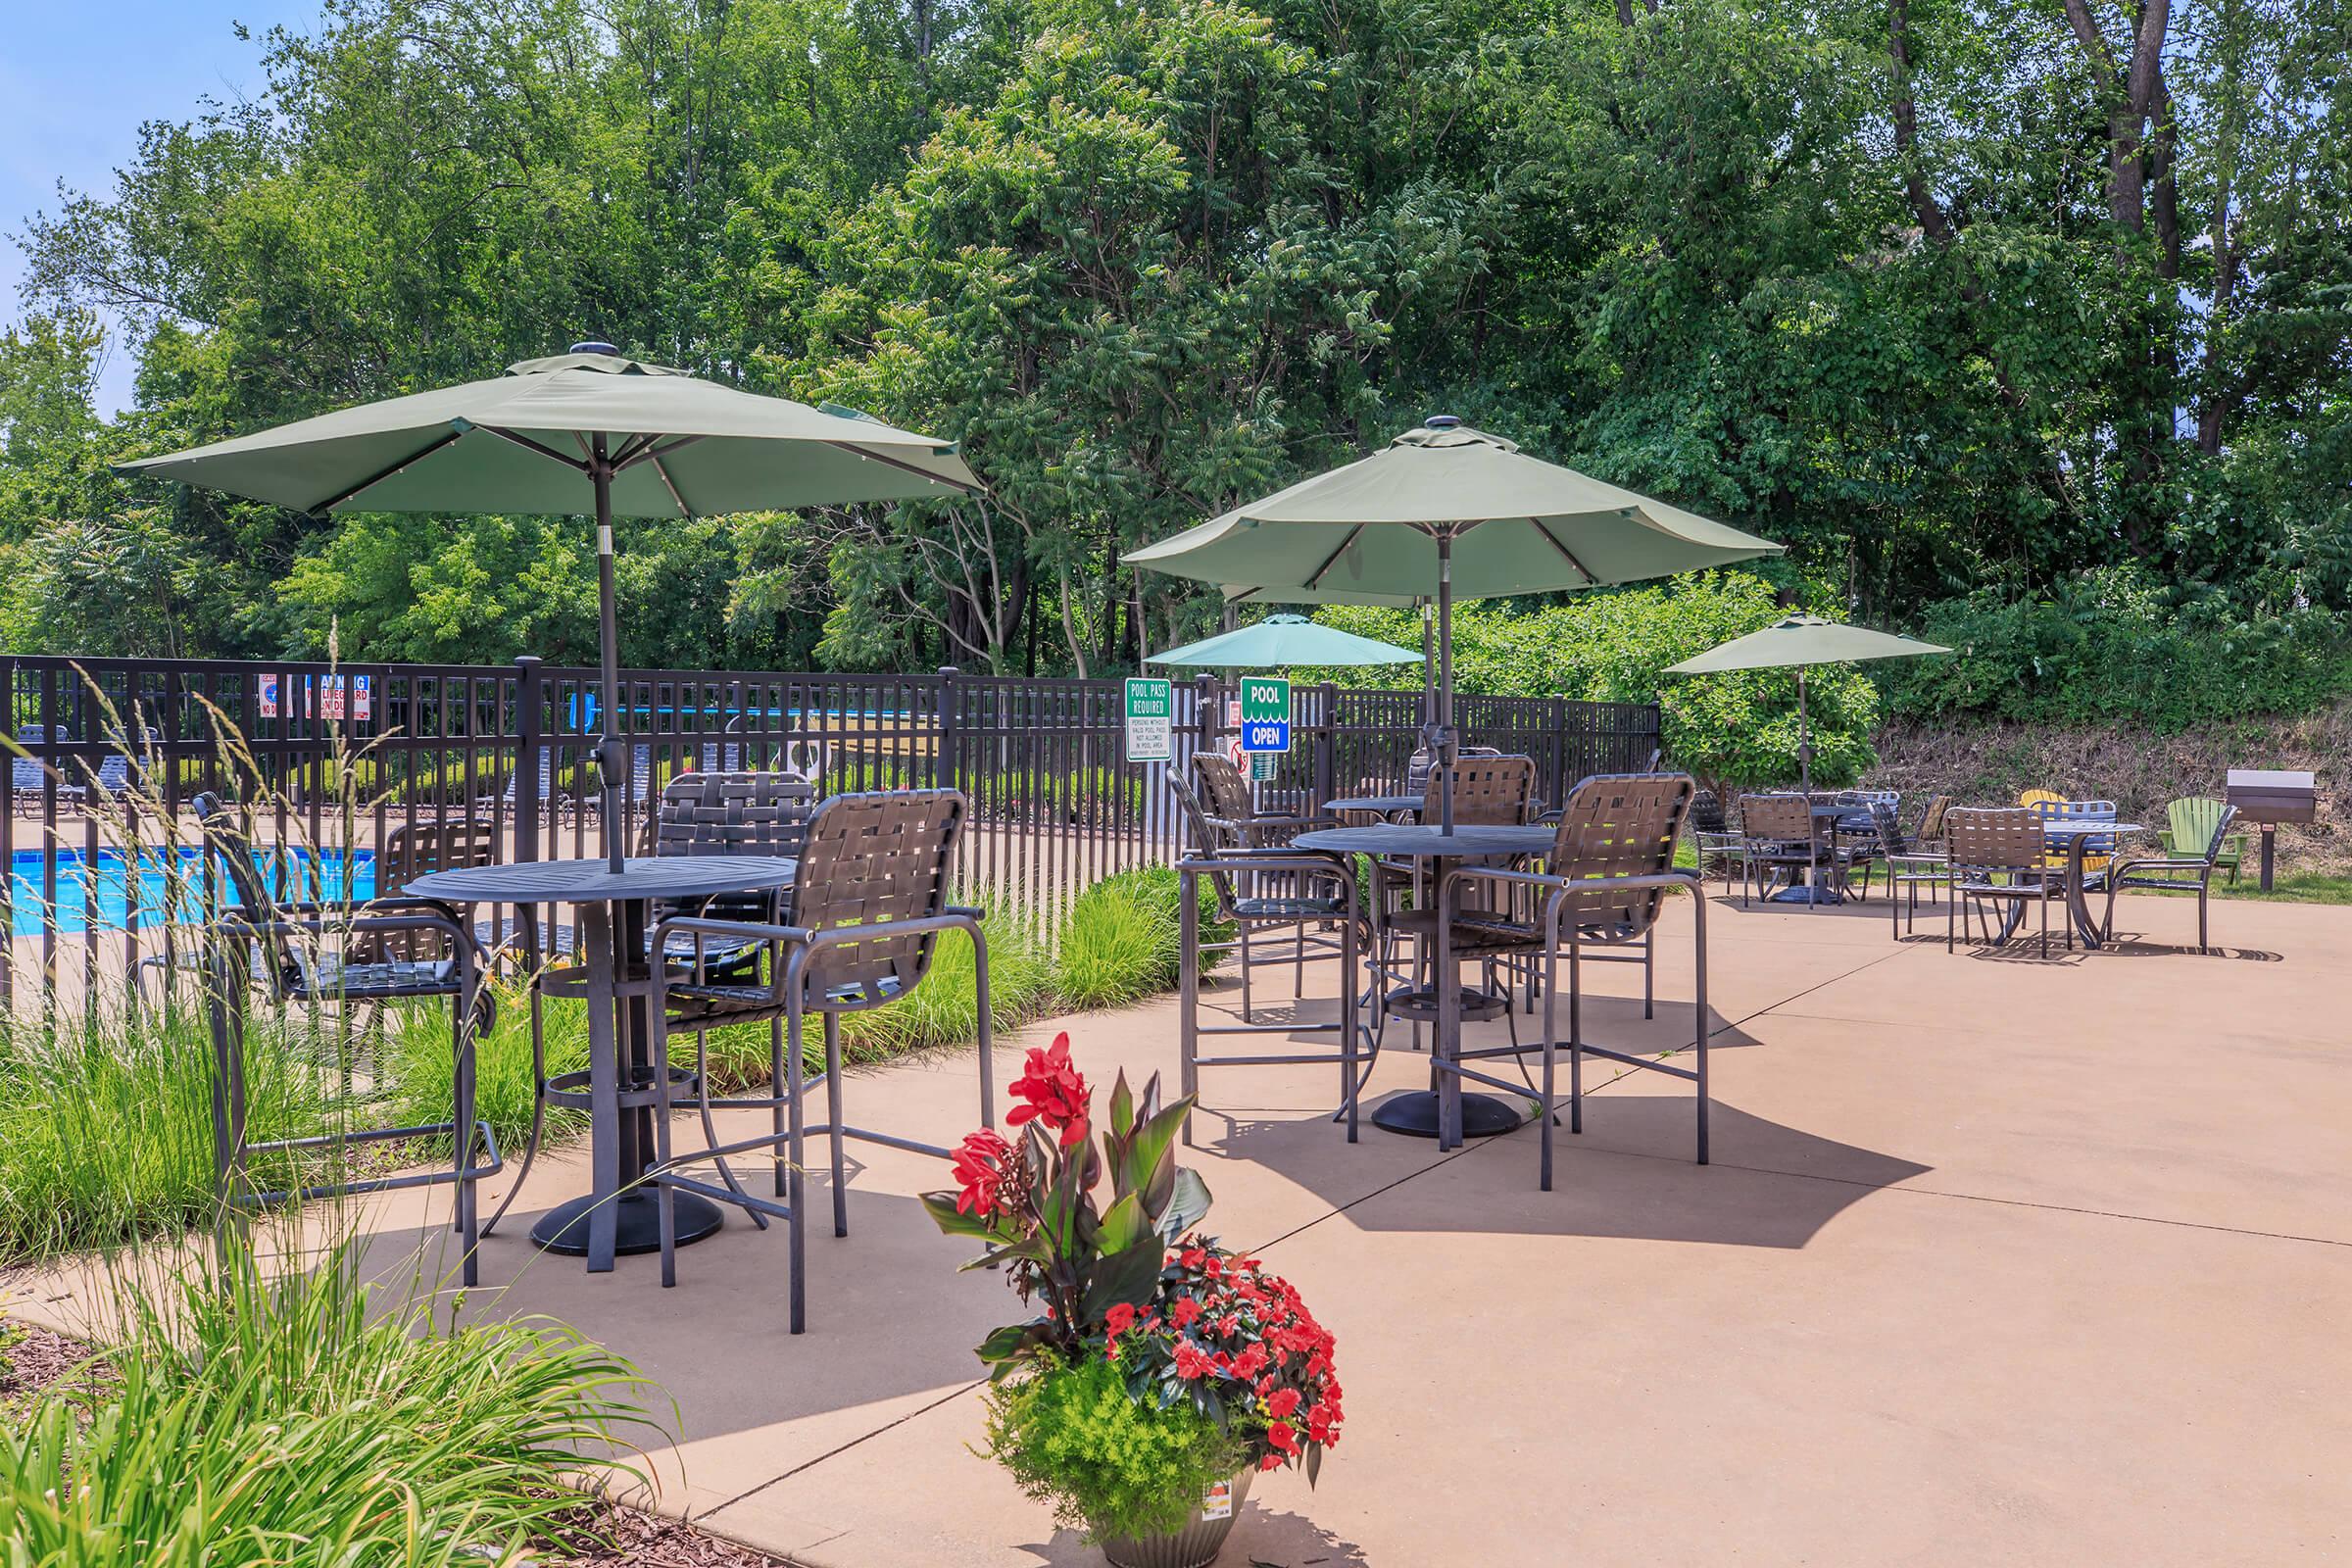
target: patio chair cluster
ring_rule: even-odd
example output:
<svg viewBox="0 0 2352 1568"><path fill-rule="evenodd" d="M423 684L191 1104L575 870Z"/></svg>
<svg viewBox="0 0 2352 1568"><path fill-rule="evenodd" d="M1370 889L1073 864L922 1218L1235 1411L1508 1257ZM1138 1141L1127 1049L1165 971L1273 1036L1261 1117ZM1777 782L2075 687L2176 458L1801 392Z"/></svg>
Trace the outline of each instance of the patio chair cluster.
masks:
<svg viewBox="0 0 2352 1568"><path fill-rule="evenodd" d="M2196 893L2200 952L2210 952L2209 906L2213 877L2225 873L2234 881L2244 851L2235 808L2212 798L2184 798L2170 803L2159 854L2132 854L2122 846L2140 826L2120 821L2116 803L2031 789L2007 807L1958 807L1944 794L1926 797L1906 822L1895 793L1847 790L1742 795L1736 822L1712 795L1703 791L1691 809L1691 848L1701 875L1720 876L1727 896L1737 879L1744 907L1760 897L1814 905L1867 899L1875 876L1887 892L1890 929L1898 939L1915 928L1921 893L1945 906L1947 947L1956 947L1964 921L1971 939L2002 945L2017 937L2034 906L2040 905L2039 951L2048 952L2051 904L2063 909L2057 934L2070 950L2079 940L2093 949L2113 940L2116 901L2128 890ZM2094 896L2105 902L2095 917L2090 906Z"/></svg>
<svg viewBox="0 0 2352 1568"><path fill-rule="evenodd" d="M94 768L78 757L63 759L54 764L39 760L40 750L80 744L66 733L51 734L48 725L26 725L15 732L11 758L11 808L19 816L41 817L53 798L60 810L83 810L94 793L102 803L133 800L132 786L138 770L138 761L118 738L108 739ZM158 738L153 729L143 731L141 746L152 746Z"/></svg>
<svg viewBox="0 0 2352 1568"><path fill-rule="evenodd" d="M1706 1160L1704 906L1697 924L1697 1023L1689 1064L1598 1043L1585 1034L1585 963L1627 961L1643 966L1643 1016L1654 1013L1655 925L1668 894L1699 885L1672 859L1696 791L1688 775L1655 772L1589 777L1553 811L1539 808L1533 759L1465 750L1452 765L1431 760L1397 797L1368 794L1326 801L1322 817L1257 812L1227 759L1201 752L1191 760L1197 789L1172 772L1169 782L1192 846L1178 864L1181 886L1180 1065L1185 1092L1198 1095L1203 1069L1262 1065L1337 1065L1338 1119L1359 1138L1359 1102L1392 1021L1430 1031L1430 1092L1386 1100L1371 1119L1388 1129L1445 1139L1506 1130L1521 1119L1492 1089L1534 1102L1541 1123L1539 1186L1550 1190L1554 1111L1582 1132L1586 1056L1678 1077L1696 1087L1695 1156ZM1196 890L1204 882L1240 952L1262 930L1300 953L1298 931L1318 934L1339 956L1344 982L1332 1021L1213 1022L1202 1005L1198 958L1204 950ZM1331 1051L1235 1054L1224 1043L1236 1035L1336 1036ZM1467 1048L1459 1038L1460 1022L1497 1019L1507 1022L1507 1043ZM1447 835L1429 836L1449 789L1454 826ZM1522 1039L1515 1015L1544 1009L1537 1039ZM1486 1064L1507 1059L1520 1067L1520 1083L1494 1076ZM1565 1095L1555 1081L1561 1055L1569 1062ZM1459 983L1466 965L1478 983Z"/></svg>

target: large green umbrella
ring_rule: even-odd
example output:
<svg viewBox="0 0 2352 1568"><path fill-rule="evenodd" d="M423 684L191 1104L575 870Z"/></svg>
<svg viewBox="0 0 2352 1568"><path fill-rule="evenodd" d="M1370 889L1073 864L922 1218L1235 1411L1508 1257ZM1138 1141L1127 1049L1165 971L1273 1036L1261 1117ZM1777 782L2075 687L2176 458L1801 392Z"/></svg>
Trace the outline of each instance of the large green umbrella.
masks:
<svg viewBox="0 0 2352 1568"><path fill-rule="evenodd" d="M1780 552L1781 546L1519 452L1514 444L1441 415L1373 455L1129 554L1128 561L1176 575L1227 585L1228 597L1279 599L1378 596L1398 604L1434 598L1438 611L1437 745L1446 762L1453 760L1450 613L1453 600L1572 589L1658 577ZM1442 826L1453 827L1449 767L1441 774Z"/></svg>
<svg viewBox="0 0 2352 1568"><path fill-rule="evenodd" d="M1267 668L1294 665L1354 665L1422 662L1424 655L1317 623L1297 614L1277 613L1254 624L1148 657L1151 662L1228 667Z"/></svg>
<svg viewBox="0 0 2352 1568"><path fill-rule="evenodd" d="M1668 668L1666 673L1696 674L1792 666L1796 669L1800 735L1800 786L1809 792L1811 749L1805 700L1805 666L1952 652L1942 646L1805 614L1792 614L1761 630L1734 639Z"/></svg>
<svg viewBox="0 0 2352 1568"><path fill-rule="evenodd" d="M616 870L623 854L618 796L628 772L620 740L612 517L680 517L757 510L778 510L977 491L979 484L952 445L856 414L757 395L621 355L608 343L581 343L568 354L515 364L502 376L347 409L213 445L125 465L122 470L217 489L305 512L522 513L594 515L598 526L603 733L600 748L609 859Z"/></svg>

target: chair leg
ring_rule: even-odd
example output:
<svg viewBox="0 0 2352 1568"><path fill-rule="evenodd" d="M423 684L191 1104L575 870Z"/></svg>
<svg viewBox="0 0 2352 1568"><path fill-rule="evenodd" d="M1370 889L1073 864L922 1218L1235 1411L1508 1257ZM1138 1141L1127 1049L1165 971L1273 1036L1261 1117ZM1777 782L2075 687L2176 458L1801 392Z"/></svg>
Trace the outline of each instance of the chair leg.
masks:
<svg viewBox="0 0 2352 1568"><path fill-rule="evenodd" d="M1581 947L1572 930L1570 936L1569 1006L1570 1085L1570 1132L1581 1135L1582 1099L1581 1094Z"/></svg>
<svg viewBox="0 0 2352 1568"><path fill-rule="evenodd" d="M1543 1023L1540 1119L1540 1191L1552 1191L1555 1112L1556 1008L1556 950L1547 947L1544 958L1544 1016Z"/></svg>
<svg viewBox="0 0 2352 1568"><path fill-rule="evenodd" d="M1179 1095L1197 1107L1198 1076L1199 910L1197 873L1187 871L1180 873L1179 923ZM1181 1140L1187 1148L1193 1145L1192 1114L1188 1111L1181 1128ZM1247 922L1237 922L1236 940L1246 940Z"/></svg>
<svg viewBox="0 0 2352 1568"><path fill-rule="evenodd" d="M1643 933L1642 968L1644 993L1643 1000L1643 1015L1645 1020L1654 1018L1654 924Z"/></svg>
<svg viewBox="0 0 2352 1568"><path fill-rule="evenodd" d="M542 1142L547 1104L547 1080L543 1024L543 997L534 983L530 989L529 1007L532 1070L534 1097L531 1124L516 1173L490 1219L481 1228L481 1235L486 1238L491 1235L518 1195L528 1176Z"/></svg>
<svg viewBox="0 0 2352 1568"><path fill-rule="evenodd" d="M462 983L460 993L453 1003L453 1120L455 1210L453 1225L463 1246L461 1281L468 1289L478 1285L477 1191L470 1177L474 1162L476 1073L472 985ZM471 965L461 960L461 973L470 975Z"/></svg>
<svg viewBox="0 0 2352 1568"><path fill-rule="evenodd" d="M658 982L656 993L648 1009L655 1102L653 1122L656 1169L666 1172L671 1154L672 1104L668 1067L668 1039L665 999ZM670 1289L676 1285L676 1235L674 1191L666 1181L657 1181L655 1191L657 1206L662 1287Z"/></svg>
<svg viewBox="0 0 2352 1568"><path fill-rule="evenodd" d="M1358 1102L1360 1082L1357 1053L1357 1012L1355 999L1355 980L1356 929L1354 920L1350 917L1343 928L1341 943L1342 964L1339 999L1342 1046L1342 1087L1348 1125L1348 1143L1358 1143Z"/></svg>
<svg viewBox="0 0 2352 1568"><path fill-rule="evenodd" d="M780 1199L787 1197L787 1162L782 1152L787 1134L785 1105L784 1032L782 1018L770 1019L771 1043L771 1073L769 1092L774 1101L771 1109L771 1125L775 1140L773 1148L773 1170L774 1196Z"/></svg>
<svg viewBox="0 0 2352 1568"><path fill-rule="evenodd" d="M2210 878L2209 874L2201 879L2198 894L2199 951L2201 955L2210 954L2208 915L2208 899Z"/></svg>
<svg viewBox="0 0 2352 1568"><path fill-rule="evenodd" d="M1243 920L1237 924L1242 989L1242 1016L1245 1024L1254 1023L1250 972L1252 968L1249 922Z"/></svg>
<svg viewBox="0 0 2352 1568"><path fill-rule="evenodd" d="M836 1237L847 1237L846 1160L845 1155L843 1066L840 1046L840 1014L828 1011L822 1017L826 1069L832 1200Z"/></svg>
<svg viewBox="0 0 2352 1568"><path fill-rule="evenodd" d="M797 1335L806 1332L806 1250L805 1247L806 1178L804 1155L805 1109L803 1102L804 1015L797 994L799 975L792 976L797 992L788 1002L786 1054L788 1129L788 1197L787 1241L789 1333Z"/></svg>

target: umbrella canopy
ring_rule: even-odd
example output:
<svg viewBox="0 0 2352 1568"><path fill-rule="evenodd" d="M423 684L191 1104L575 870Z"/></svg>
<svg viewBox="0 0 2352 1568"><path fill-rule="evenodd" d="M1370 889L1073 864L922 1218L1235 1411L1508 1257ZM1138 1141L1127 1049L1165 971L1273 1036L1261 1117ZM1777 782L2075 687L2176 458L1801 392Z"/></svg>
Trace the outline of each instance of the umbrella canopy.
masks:
<svg viewBox="0 0 2352 1568"><path fill-rule="evenodd" d="M952 445L858 416L739 390L585 344L579 352L515 364L502 376L346 409L208 446L122 465L122 471L172 479L316 514L345 511L592 514L598 510L592 448L604 438L612 515L683 517L977 490L977 482Z"/></svg>
<svg viewBox="0 0 2352 1568"><path fill-rule="evenodd" d="M122 472L162 477L316 514L350 511L591 514L597 520L604 731L599 751L609 863L617 871L625 849L619 798L627 772L624 748L612 729L619 716L612 517L677 517L975 492L981 487L952 445L858 415L752 394L622 355L609 343L581 343L564 355L517 363L504 376L347 409L217 444L123 465Z"/></svg>
<svg viewBox="0 0 2352 1568"><path fill-rule="evenodd" d="M1151 662L1173 664L1261 668L1294 665L1351 665L1422 662L1424 655L1317 623L1296 614L1274 614L1255 624L1150 656Z"/></svg>
<svg viewBox="0 0 2352 1568"><path fill-rule="evenodd" d="M1441 541L1449 543L1452 593L1469 599L1578 588L1659 577L1781 552L1782 546L1523 453L1512 443L1441 416L1367 458L1301 482L1126 557L1159 570L1226 585L1229 597L1312 602L1327 591L1342 602L1408 604L1437 594Z"/></svg>
<svg viewBox="0 0 2352 1568"><path fill-rule="evenodd" d="M1127 556L1128 561L1168 573L1223 585L1227 599L1408 604L1434 600L1438 612L1436 716L1431 738L1448 764L1453 760L1450 612L1456 594L1476 598L1574 589L1664 576L1781 552L1782 546L1519 452L1515 444L1440 415L1372 456L1306 480ZM1442 827L1453 827L1450 766L1441 773Z"/></svg>
<svg viewBox="0 0 2352 1568"><path fill-rule="evenodd" d="M1804 614L1792 614L1766 628L1727 642L1668 668L1667 673L1697 674L1748 669L1798 666L1949 653L1947 647Z"/></svg>
<svg viewBox="0 0 2352 1568"><path fill-rule="evenodd" d="M1803 614L1792 614L1761 630L1732 640L1667 668L1666 673L1696 674L1794 666L1797 670L1800 784L1809 794L1811 748L1803 669L1812 665L1947 653L1953 651L1943 646Z"/></svg>

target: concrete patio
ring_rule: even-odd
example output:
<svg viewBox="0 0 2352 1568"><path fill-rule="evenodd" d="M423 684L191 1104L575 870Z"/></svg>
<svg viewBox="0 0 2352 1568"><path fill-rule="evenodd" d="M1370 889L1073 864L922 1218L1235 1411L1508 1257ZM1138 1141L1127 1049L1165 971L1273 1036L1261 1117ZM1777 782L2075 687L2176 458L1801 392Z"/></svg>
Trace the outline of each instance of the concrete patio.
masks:
<svg viewBox="0 0 2352 1568"><path fill-rule="evenodd" d="M2133 940L2102 954L1944 949L1939 911L1909 942L1890 941L1883 905L1818 911L1712 903L1714 1164L1690 1164L1691 1105L1681 1085L1642 1073L1600 1089L1580 1137L1561 1136L1557 1190L1537 1192L1534 1129L1448 1152L1371 1129L1352 1147L1326 1119L1337 1074L1252 1067L1210 1076L1192 1158L1217 1198L1209 1228L1295 1281L1337 1336L1350 1420L1316 1492L1289 1472L1264 1478L1222 1562L1303 1565L2279 1563L2342 1561L2352 1487L2352 909L2242 904L2216 906L2217 955L2193 952L2193 903L2143 898L2124 906ZM784 1334L784 1240L741 1221L680 1255L680 1288L663 1292L651 1256L600 1277L530 1251L515 1221L484 1246L489 1280L466 1310L555 1313L631 1356L676 1399L677 1445L650 1456L662 1507L813 1568L1066 1564L1100 1560L969 1447L982 1433L971 1343L1018 1305L995 1274L956 1274L966 1244L939 1237L911 1197L946 1180L936 1162L854 1145L850 1238L810 1235L809 1334ZM969 1055L859 1074L848 1087L854 1119L951 1143L974 1120ZM1658 1018L1641 1020L1638 969L1597 967L1590 1038L1664 1051L1690 1039L1690 906L1679 901L1661 944ZM1068 1021L1089 1079L1174 1071L1175 1004ZM585 1189L570 1153L535 1172L517 1215ZM377 1209L387 1268L428 1228L421 1207ZM1421 1083L1396 1029L1373 1097ZM1002 1042L1001 1084L1059 1024Z"/></svg>

